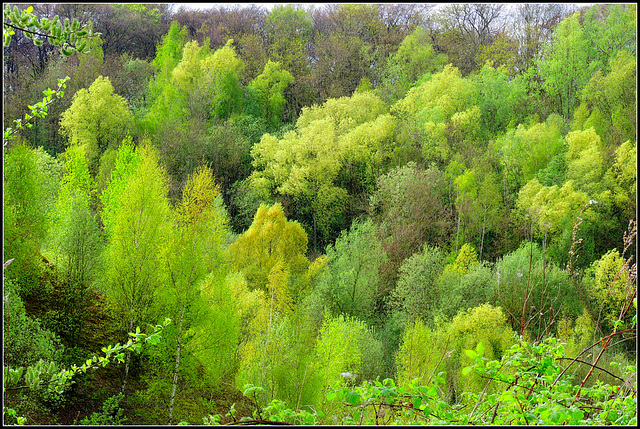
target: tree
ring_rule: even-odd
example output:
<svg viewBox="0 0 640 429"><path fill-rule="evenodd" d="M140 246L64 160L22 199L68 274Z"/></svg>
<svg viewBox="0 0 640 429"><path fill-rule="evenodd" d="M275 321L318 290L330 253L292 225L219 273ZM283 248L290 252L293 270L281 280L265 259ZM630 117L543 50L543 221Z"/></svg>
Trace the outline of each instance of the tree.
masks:
<svg viewBox="0 0 640 429"><path fill-rule="evenodd" d="M68 137L71 145L86 146L90 170L95 174L97 170L99 157L109 148L115 148L130 131L133 124L133 116L124 98L114 93L112 85L108 77L99 76L88 89L81 89L74 95L71 107L62 114L61 123L61 132Z"/></svg>
<svg viewBox="0 0 640 429"><path fill-rule="evenodd" d="M476 307L461 311L449 322L439 321L434 328L429 328L420 318L406 328L401 346L396 356L399 384L405 386L415 379L421 385L427 385L431 380L440 379L442 384L442 390L433 393L451 403L459 402L462 392L483 389L486 385L490 389L501 389L501 387L489 387L483 379L476 374L469 374L462 371L470 362L470 357L461 350L478 350L478 344L482 342L483 355L497 360L505 354L513 342L513 332L509 327L501 309L487 304L483 304Z"/></svg>
<svg viewBox="0 0 640 429"><path fill-rule="evenodd" d="M329 100L323 105L305 109L297 122L295 131L287 132L281 139L266 133L252 151L254 170L250 177L252 187L263 195L264 200L277 195L297 206L298 219L304 224L309 234L313 248L317 251L333 240L347 223L347 207L349 195L346 189L340 185L339 179L344 167L350 167L350 162L365 159L373 165L380 165L380 161L385 157L386 145L393 133L395 122L391 117L380 117L385 111L385 104L370 91L352 96ZM369 135L377 135L377 139L369 140ZM358 188L360 184L352 183L351 188Z"/></svg>
<svg viewBox="0 0 640 429"><path fill-rule="evenodd" d="M269 125L274 128L278 126L281 122L286 102L284 95L286 87L294 81L293 76L286 70L281 68L280 63L268 60L264 67L263 73L258 76L249 84L248 88L258 92L255 96L257 99L260 116L266 118Z"/></svg>
<svg viewBox="0 0 640 429"><path fill-rule="evenodd" d="M588 46L588 41L585 36L583 29L579 22L579 14L576 13L570 17L566 18L557 26L551 43L544 53L538 64L543 81L543 88L555 103L555 112L560 114L566 119L570 118L577 106L580 94L587 82L592 71L589 66L590 62Z"/></svg>
<svg viewBox="0 0 640 429"><path fill-rule="evenodd" d="M440 25L440 30L436 36L435 45L438 51L446 53L449 59L455 67L459 68L465 76L475 69L475 60L479 47L490 45L504 25L504 19L502 19L504 4L484 4L453 4L445 6L438 11L436 19Z"/></svg>
<svg viewBox="0 0 640 429"><path fill-rule="evenodd" d="M155 291L164 279L161 257L169 231L169 205L166 195L166 185L164 173L158 164L157 155L154 149L147 144L134 151L131 143L123 142L118 154L111 182L101 196L104 206L102 218L107 236L107 244L104 256L107 268L105 275L107 297L116 307L121 315L124 328L130 332L137 323L148 322ZM122 388L123 393L127 381L130 359L128 353Z"/></svg>
<svg viewBox="0 0 640 429"><path fill-rule="evenodd" d="M633 98L637 64L633 55L627 51L619 51L616 56L610 59L610 73L605 75L601 69L593 74L581 93L581 105L575 110L573 125L574 130L585 130L591 127L595 128L597 134L602 137L605 144L617 145L626 140L635 138L636 122L636 110L635 103Z"/></svg>
<svg viewBox="0 0 640 429"><path fill-rule="evenodd" d="M539 170L544 169L551 160L562 152L563 148L564 123L560 116L551 114L543 123L534 123L530 125L520 124L517 128L508 130L505 134L497 139L503 170L505 186L511 186L504 192L506 201L510 201L509 194L517 191L526 183L532 179Z"/></svg>
<svg viewBox="0 0 640 429"><path fill-rule="evenodd" d="M283 69L290 71L294 78L298 79L308 74L306 70L308 45L311 37L313 23L307 11L303 8L292 5L277 5L270 10L265 19L264 28L267 50L272 61L281 63Z"/></svg>
<svg viewBox="0 0 640 429"><path fill-rule="evenodd" d="M482 129L486 130L484 135L495 135L510 128L513 124L522 123L526 117L533 111L533 103L535 99L527 94L526 83L522 77L509 77L503 68L495 68L486 63L473 78L480 93L479 100L479 105L481 112Z"/></svg>
<svg viewBox="0 0 640 429"><path fill-rule="evenodd" d="M214 288L215 281L224 283L224 273L221 268L223 260L222 244L226 233L226 220L220 205L220 191L213 179L212 172L209 168L201 167L190 176L183 190L182 199L175 209L175 225L172 231L173 235L163 256L168 276L166 284L158 284L155 300L158 314L169 315L175 322L175 335L172 339L175 355L168 409L168 424L172 423L174 417L173 412L183 349L198 342L202 348L201 354L208 355L207 347L202 347L205 343L198 336L206 335L211 320L207 313L210 308L205 302L210 299L215 303L217 299L225 300L217 294L209 295L209 288Z"/></svg>
<svg viewBox="0 0 640 429"><path fill-rule="evenodd" d="M80 146L69 146L63 156L65 170L61 183L61 188L58 194L55 208L52 214L51 227L49 232L51 245L57 257L56 264L60 270L71 283L78 283L87 287L92 281L94 273L98 266L97 261L102 242L98 221L92 210L95 194L95 183L89 171L86 158L86 147Z"/></svg>
<svg viewBox="0 0 640 429"><path fill-rule="evenodd" d="M416 144L414 140L418 135L422 158L428 163L434 161L440 164L446 164L456 152L463 152L463 147L475 148L479 145L473 143L478 134L480 122L480 111L477 106L478 90L473 81L462 77L460 70L450 65L445 66L442 72L435 74L432 78L409 90L405 97L394 104L390 111L403 122L398 140L399 145L408 145Z"/></svg>
<svg viewBox="0 0 640 429"><path fill-rule="evenodd" d="M600 69L604 72L610 72L610 62L621 51L636 52L636 22L637 6L632 4L612 4L610 5L593 5L586 10L582 18L585 36L588 40L592 58L592 69Z"/></svg>
<svg viewBox="0 0 640 429"><path fill-rule="evenodd" d="M421 252L416 253L404 261L399 269L397 285L390 294L390 299L392 315L400 320L403 327L409 326L419 320L427 324L431 324L435 316L439 313L438 308L442 292L438 288L437 280L444 269L444 253L437 247L432 247L425 244Z"/></svg>
<svg viewBox="0 0 640 429"><path fill-rule="evenodd" d="M370 324L374 323L376 298L380 287L378 269L385 259L382 247L375 235L375 227L371 220L354 222L348 232L344 231L336 241L334 245L328 245L326 250L327 268L319 278L315 291L321 295L326 306L334 316L340 314L353 317Z"/></svg>
<svg viewBox="0 0 640 429"><path fill-rule="evenodd" d="M479 257L481 260L485 243L485 237L489 231L494 231L498 224L502 202L496 177L493 173L474 168L466 170L454 180L457 190L455 204L459 214L463 230L462 241L477 241L480 234ZM458 246L458 234L456 234L456 249Z"/></svg>
<svg viewBox="0 0 640 429"><path fill-rule="evenodd" d="M369 210L374 221L378 226L378 236L387 254L387 261L381 268L382 295L389 293L395 286L399 268L404 260L422 249L424 244L443 246L446 238L453 227L451 214L443 204L446 193L446 185L443 173L436 168L422 169L413 162L409 162L404 166L395 168L378 178L378 189L371 197Z"/></svg>
<svg viewBox="0 0 640 429"><path fill-rule="evenodd" d="M337 387L343 385L347 378L354 377L359 374L362 363L362 351L359 346L367 329L366 324L358 319L340 314L333 317L326 316L318 336L315 349L317 358L314 364L314 370L320 373L323 387Z"/></svg>
<svg viewBox="0 0 640 429"><path fill-rule="evenodd" d="M380 86L384 99L390 102L394 102L404 97L407 91L414 85L427 73L438 73L444 67L446 60L446 54L437 54L431 45L429 35L425 29L417 27L414 32L406 36L396 52L388 57Z"/></svg>
<svg viewBox="0 0 640 429"><path fill-rule="evenodd" d="M4 228L3 241L4 258L15 260L6 270L7 277L15 280L18 293L23 297L37 293L41 286L38 278L41 274L44 262L40 252L48 230L47 214L53 207L60 178L59 163L41 149L33 149L25 144L19 144L9 150L4 160L3 183L4 198L3 211Z"/></svg>
<svg viewBox="0 0 640 429"><path fill-rule="evenodd" d="M600 184L604 170L604 159L601 148L602 145L600 137L592 127L584 131L575 131L567 134L566 139L568 150L566 154L567 166L567 170L566 175L568 180L573 180L576 186L591 197L595 197L600 189Z"/></svg>
<svg viewBox="0 0 640 429"><path fill-rule="evenodd" d="M499 305L505 313L511 326L522 335L526 332L529 337L539 339L556 333L557 324L563 313L570 317L578 317L582 312L584 307L569 277L569 273L547 259L545 248L530 242L523 242L517 250L505 255L496 262L495 270L497 278L497 289L495 305Z"/></svg>
<svg viewBox="0 0 640 429"><path fill-rule="evenodd" d="M613 332L618 331L631 324L631 314L628 313L626 317L621 318L621 314L633 295L633 286L629 278L630 274L625 267L625 261L616 248L606 253L598 260L592 264L591 269L594 275L594 279L593 292L597 301L597 309L598 307L597 320L598 324L608 332ZM621 326L616 326L616 323L620 318L623 323Z"/></svg>
<svg viewBox="0 0 640 429"><path fill-rule="evenodd" d="M253 224L228 247L232 270L242 272L247 280L250 290L258 289L264 291L269 302L270 320L275 312L288 314L309 290L311 280L317 273L324 263L324 257L310 263L306 256L307 248L307 236L298 222L286 220L281 204L277 203L271 206L261 205L254 217Z"/></svg>

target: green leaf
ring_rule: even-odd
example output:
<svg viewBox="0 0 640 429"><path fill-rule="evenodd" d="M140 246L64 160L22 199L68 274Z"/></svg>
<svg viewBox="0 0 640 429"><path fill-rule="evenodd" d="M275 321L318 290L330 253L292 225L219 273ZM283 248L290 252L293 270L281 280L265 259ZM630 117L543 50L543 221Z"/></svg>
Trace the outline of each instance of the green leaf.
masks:
<svg viewBox="0 0 640 429"><path fill-rule="evenodd" d="M361 401L361 396L358 392L352 391L351 391L347 393L346 398L345 398L348 403L354 406L358 405Z"/></svg>
<svg viewBox="0 0 640 429"><path fill-rule="evenodd" d="M485 350L484 346L482 342L479 342L476 348L477 356L481 356L484 354L484 350Z"/></svg>
<svg viewBox="0 0 640 429"><path fill-rule="evenodd" d="M471 350L465 350L465 354L470 358L473 360L475 360L477 357L477 355L475 351Z"/></svg>

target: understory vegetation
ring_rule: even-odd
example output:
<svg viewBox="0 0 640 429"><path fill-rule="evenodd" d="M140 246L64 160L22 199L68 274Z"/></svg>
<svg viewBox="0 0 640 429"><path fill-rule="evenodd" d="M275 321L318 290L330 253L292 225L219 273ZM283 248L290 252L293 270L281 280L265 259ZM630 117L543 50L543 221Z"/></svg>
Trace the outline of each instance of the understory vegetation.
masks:
<svg viewBox="0 0 640 429"><path fill-rule="evenodd" d="M8 4L4 12L3 267L3 424L67 425L180 424L435 425L637 425L636 174L636 5L486 4L378 4L276 5L269 9L253 5L221 5L205 11L164 4Z"/></svg>

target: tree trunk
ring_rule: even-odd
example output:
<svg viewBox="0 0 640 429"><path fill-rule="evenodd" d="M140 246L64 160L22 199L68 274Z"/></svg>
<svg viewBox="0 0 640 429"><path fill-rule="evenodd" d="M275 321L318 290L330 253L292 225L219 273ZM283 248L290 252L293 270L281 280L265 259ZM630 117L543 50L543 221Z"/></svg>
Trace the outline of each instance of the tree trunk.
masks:
<svg viewBox="0 0 640 429"><path fill-rule="evenodd" d="M171 393L169 407L169 414L168 425L172 424L172 416L175 397L177 385L179 365L180 365L181 343L181 339L185 306L183 304L181 311L179 324L178 329L178 336L177 338L178 342L176 352L176 360L174 369L172 390Z"/></svg>
<svg viewBox="0 0 640 429"><path fill-rule="evenodd" d="M131 352L130 350L126 352L125 372L121 389L121 393L124 394L126 383L128 378L128 374L130 365L131 356ZM133 332L134 319L131 316L129 326L129 331L127 332Z"/></svg>

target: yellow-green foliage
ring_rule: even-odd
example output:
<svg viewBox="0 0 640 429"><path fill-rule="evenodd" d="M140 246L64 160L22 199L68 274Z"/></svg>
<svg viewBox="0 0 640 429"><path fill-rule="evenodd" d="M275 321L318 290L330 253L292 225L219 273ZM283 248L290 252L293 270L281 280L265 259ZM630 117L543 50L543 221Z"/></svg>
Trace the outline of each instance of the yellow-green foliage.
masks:
<svg viewBox="0 0 640 429"><path fill-rule="evenodd" d="M316 343L316 359L313 365L314 369L323 381L323 386L339 386L352 377L356 377L360 372L362 361L362 351L359 345L362 341L367 329L366 324L358 319L340 315L333 317L325 312L325 318Z"/></svg>
<svg viewBox="0 0 640 429"><path fill-rule="evenodd" d="M600 188L601 177L604 172L604 163L603 154L601 148L601 138L592 127L583 131L573 131L566 136L568 151L566 155L567 161L567 179L574 181L576 187L587 192L593 197Z"/></svg>
<svg viewBox="0 0 640 429"><path fill-rule="evenodd" d="M462 392L468 390L480 391L486 382L482 380L474 372L462 376L461 369L472 364L472 360L465 354L463 350L475 350L478 343L482 342L484 346L484 356L490 359L499 359L514 342L514 332L510 327L500 307L494 307L489 304L483 304L475 308L460 312L452 321L449 330L451 337L450 348L457 350L452 354L457 360L447 361L448 379L451 387L458 395Z"/></svg>
<svg viewBox="0 0 640 429"><path fill-rule="evenodd" d="M420 113L425 116L426 122L430 121L437 123L451 118L455 113L463 111L473 106L472 102L477 90L470 80L463 78L459 70L450 64L444 67L443 71L434 75L431 80L424 82L420 86L410 89L405 97L393 105L392 111L402 117L410 117Z"/></svg>
<svg viewBox="0 0 640 429"><path fill-rule="evenodd" d="M474 373L462 375L462 368L473 363L463 350L475 350L478 343L482 342L485 349L484 356L491 359L499 359L514 342L514 333L508 324L505 316L500 308L485 303L477 307L458 313L451 322L438 321L434 330L430 330L418 319L414 325L406 328L402 344L396 356L396 361L399 368L398 377L400 385L404 385L417 377L421 383L425 383L432 377L442 371L446 372L446 391L442 394L449 400L455 402L457 397L465 390L481 391L487 383Z"/></svg>
<svg viewBox="0 0 640 429"><path fill-rule="evenodd" d="M401 345L396 355L396 363L398 367L397 376L399 386L407 386L416 378L420 385L426 385L438 368L436 366L443 354L444 350L434 347L441 339L437 338L438 332L435 332L428 328L420 318L416 318L414 323L405 329Z"/></svg>
<svg viewBox="0 0 640 429"><path fill-rule="evenodd" d="M629 284L629 274L627 270L623 269L624 261L617 249L612 249L592 264L595 279L594 290L596 298L598 302L599 316L603 318L606 323L607 329L612 329L614 324L619 318L624 306L628 304L633 292L633 285Z"/></svg>
<svg viewBox="0 0 640 429"><path fill-rule="evenodd" d="M453 264L446 265L444 273L453 272L463 275L473 268L479 264L477 254L473 246L465 242L460 249Z"/></svg>
<svg viewBox="0 0 640 429"><path fill-rule="evenodd" d="M100 76L86 89L80 89L74 96L71 106L62 114L60 122L61 133L68 138L71 145L86 145L90 168L97 171L97 165L100 155L108 148L117 146L130 130L133 125L133 115L124 98L114 93L114 89L109 77Z"/></svg>
<svg viewBox="0 0 640 429"><path fill-rule="evenodd" d="M634 122L628 119L635 114L635 104L637 57L629 51L623 50L617 52L616 56L610 59L610 74L605 74L602 69L593 74L582 92L582 102L574 115L573 130L584 130L593 127L606 143L618 143L635 136L635 129Z"/></svg>
<svg viewBox="0 0 640 429"><path fill-rule="evenodd" d="M311 264L306 256L307 248L307 235L298 222L286 220L281 204L275 204L270 207L263 205L259 208L249 229L242 234L228 248L232 270L242 272L248 283L250 290L259 289L264 291L272 302L269 304L273 310L287 312L306 292L324 259L320 258Z"/></svg>
<svg viewBox="0 0 640 429"><path fill-rule="evenodd" d="M96 216L91 210L95 188L95 182L88 169L85 146L69 146L62 155L65 170L55 207L50 213L51 223L48 233L48 244L53 254L53 259L60 270L67 278L85 284L91 280L92 271L97 268L98 252L101 243L99 227Z"/></svg>
<svg viewBox="0 0 640 429"><path fill-rule="evenodd" d="M105 274L107 285L107 297L126 314L126 320L131 325L142 320L146 320L155 289L164 281L163 272L164 264L161 257L169 232L170 207L166 194L167 187L164 170L158 165L157 153L151 146L143 146L136 149L137 159L129 167L129 173L124 176L122 181L112 181L116 192L107 192L111 199L111 216L102 216L108 236L108 241L105 256L108 267ZM123 153L128 153L129 148L122 146Z"/></svg>
<svg viewBox="0 0 640 429"><path fill-rule="evenodd" d="M519 192L517 204L518 208L537 228L534 232L542 236L545 231L553 233L561 230L566 222L572 222L589 199L587 194L575 188L572 180L567 181L562 187L554 186L543 186L535 177L525 185Z"/></svg>
<svg viewBox="0 0 640 429"><path fill-rule="evenodd" d="M563 119L557 115L550 115L545 122L533 124L529 126L521 124L514 129L509 130L501 137L496 140L501 154L501 160L511 180L517 183L523 184L535 177L536 172L546 167L549 161L563 149Z"/></svg>

